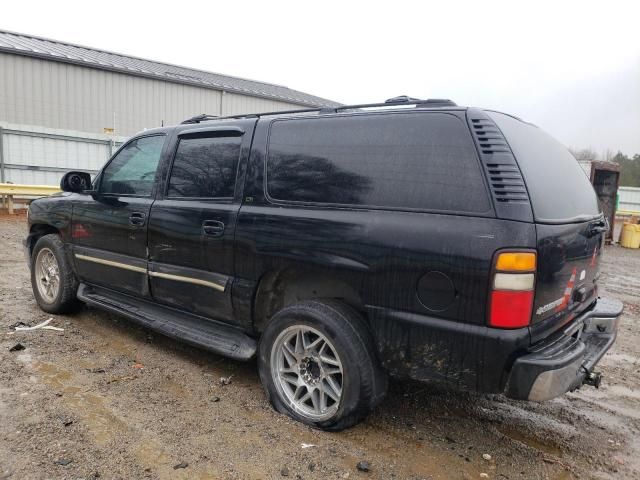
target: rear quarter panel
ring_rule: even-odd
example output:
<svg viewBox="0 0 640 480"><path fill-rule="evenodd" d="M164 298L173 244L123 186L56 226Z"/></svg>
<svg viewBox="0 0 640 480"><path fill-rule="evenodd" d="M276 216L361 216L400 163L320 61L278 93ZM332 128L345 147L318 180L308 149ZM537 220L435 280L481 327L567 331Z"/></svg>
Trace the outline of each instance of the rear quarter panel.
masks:
<svg viewBox="0 0 640 480"><path fill-rule="evenodd" d="M526 348L530 341L528 328L507 332L486 328L486 307L493 254L501 248L536 248L535 226L531 223L484 217L360 208L347 208L271 203L264 195L263 177L266 134L264 122L258 122L236 232L236 286L236 306L248 305L261 279L271 271L300 270L332 278L358 293L360 307L366 314L382 361L392 373L421 379L432 378L479 390L499 391L505 380L504 370L516 348ZM431 273L445 282L424 282L425 274ZM429 293L419 297L418 289Z"/></svg>

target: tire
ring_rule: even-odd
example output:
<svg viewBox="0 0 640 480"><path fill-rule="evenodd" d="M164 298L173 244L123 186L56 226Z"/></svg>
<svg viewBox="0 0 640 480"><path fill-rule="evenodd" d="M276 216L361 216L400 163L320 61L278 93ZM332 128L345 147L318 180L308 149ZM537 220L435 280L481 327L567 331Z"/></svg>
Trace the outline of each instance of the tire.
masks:
<svg viewBox="0 0 640 480"><path fill-rule="evenodd" d="M78 306L79 302L76 297L78 282L68 261L62 242L57 234L48 234L38 239L31 255L31 280L34 296L40 308L46 312L55 314L71 312ZM57 282L54 281L57 272ZM57 288L53 287L57 283Z"/></svg>
<svg viewBox="0 0 640 480"><path fill-rule="evenodd" d="M332 300L311 300L288 306L276 313L264 331L260 340L258 362L260 378L271 403L276 410L304 423L323 430L338 431L357 424L383 399L387 388L387 376L376 357L373 340L361 315L346 304Z"/></svg>

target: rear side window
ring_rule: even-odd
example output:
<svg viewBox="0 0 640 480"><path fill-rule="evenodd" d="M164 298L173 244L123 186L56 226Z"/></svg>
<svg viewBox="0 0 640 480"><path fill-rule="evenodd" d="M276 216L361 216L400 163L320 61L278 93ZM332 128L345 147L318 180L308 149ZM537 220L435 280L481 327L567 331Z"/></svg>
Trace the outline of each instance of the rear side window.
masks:
<svg viewBox="0 0 640 480"><path fill-rule="evenodd" d="M505 136L515 156L524 177L531 201L535 220L539 222L547 222L556 223L576 221L592 218L600 214L595 192L589 180L577 161L564 146L537 127L501 113L487 112Z"/></svg>
<svg viewBox="0 0 640 480"><path fill-rule="evenodd" d="M277 120L272 123L269 140L267 166L267 193L273 200L313 203L479 213L488 213L491 207L477 157L467 127L453 115L442 113L397 113L303 119Z"/></svg>
<svg viewBox="0 0 640 480"><path fill-rule="evenodd" d="M170 177L167 195L171 197L212 198L231 198L234 194L236 175L240 152L241 136L225 137L211 137L181 138L177 148Z"/></svg>

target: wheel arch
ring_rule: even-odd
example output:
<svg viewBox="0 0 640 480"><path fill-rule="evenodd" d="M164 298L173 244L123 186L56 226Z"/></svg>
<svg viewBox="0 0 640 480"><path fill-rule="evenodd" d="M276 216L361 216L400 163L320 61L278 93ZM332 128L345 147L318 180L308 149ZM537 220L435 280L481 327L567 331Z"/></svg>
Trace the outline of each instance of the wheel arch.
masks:
<svg viewBox="0 0 640 480"><path fill-rule="evenodd" d="M26 246L28 250L30 257L33 253L33 250L38 240L42 237L49 234L55 234L60 235L60 231L55 227L51 225L43 223L37 223L32 225L31 226L26 241Z"/></svg>
<svg viewBox="0 0 640 480"><path fill-rule="evenodd" d="M261 278L258 284L253 304L253 317L254 329L261 333L275 313L285 307L305 300L320 299L334 299L344 302L364 314L364 305L360 295L352 285L332 274L313 272L309 270L288 268L290 269L276 270L265 273Z"/></svg>

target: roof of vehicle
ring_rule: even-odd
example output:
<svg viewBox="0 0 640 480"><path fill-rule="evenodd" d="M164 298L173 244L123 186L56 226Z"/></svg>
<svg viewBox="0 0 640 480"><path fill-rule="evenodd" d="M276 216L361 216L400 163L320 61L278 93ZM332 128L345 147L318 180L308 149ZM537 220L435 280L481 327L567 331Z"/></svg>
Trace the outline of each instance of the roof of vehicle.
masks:
<svg viewBox="0 0 640 480"><path fill-rule="evenodd" d="M339 103L291 89L285 86L214 73L196 69L141 58L50 39L3 30L0 30L0 52L33 57L133 75L237 93L307 106L339 106Z"/></svg>
<svg viewBox="0 0 640 480"><path fill-rule="evenodd" d="M455 103L448 99L418 99L406 96L399 96L388 99L384 102L363 104L347 105L341 105L329 107L322 107L255 113L251 113L222 117L204 114L184 120L181 124L198 124L203 122L240 119L270 117L277 117L297 115L319 115L345 113L354 113L407 111L412 109L429 110L440 110L444 109L449 110L466 110L467 107L460 107Z"/></svg>

